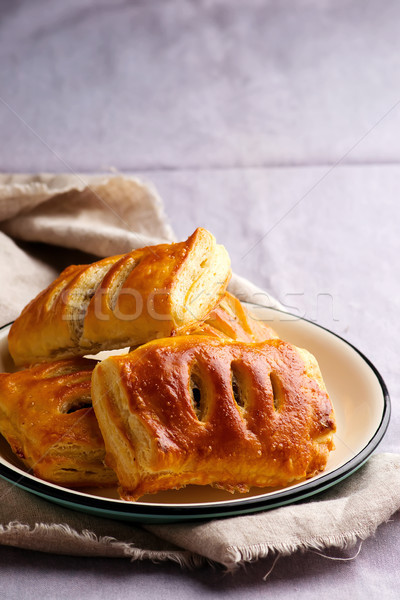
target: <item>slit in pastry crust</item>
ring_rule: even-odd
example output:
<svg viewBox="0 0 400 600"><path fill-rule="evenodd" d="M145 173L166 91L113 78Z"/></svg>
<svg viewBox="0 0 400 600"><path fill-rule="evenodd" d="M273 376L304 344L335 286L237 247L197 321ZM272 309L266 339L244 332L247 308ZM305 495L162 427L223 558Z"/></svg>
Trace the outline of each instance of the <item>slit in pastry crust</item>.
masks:
<svg viewBox="0 0 400 600"><path fill-rule="evenodd" d="M285 395L281 379L279 377L276 371L271 371L269 375L273 394L273 402L275 411L282 410L285 399Z"/></svg>
<svg viewBox="0 0 400 600"><path fill-rule="evenodd" d="M189 391L193 410L196 416L199 421L206 421L208 409L207 398L207 394L198 365L196 364L191 366L189 381Z"/></svg>

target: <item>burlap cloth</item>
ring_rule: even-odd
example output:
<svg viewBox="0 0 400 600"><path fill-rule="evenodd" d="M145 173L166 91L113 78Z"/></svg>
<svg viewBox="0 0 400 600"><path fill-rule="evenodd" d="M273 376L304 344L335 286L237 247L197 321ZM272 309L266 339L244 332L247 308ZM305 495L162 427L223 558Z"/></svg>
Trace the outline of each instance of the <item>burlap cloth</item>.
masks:
<svg viewBox="0 0 400 600"><path fill-rule="evenodd" d="M183 565L198 565L206 560L221 564L229 569L272 553L289 554L298 550L344 548L368 537L400 507L400 455L376 453L361 469L338 485L308 501L251 515L181 524L137 525L96 517L60 507L21 490L0 479L0 543L47 552L86 556L127 557L131 559L174 560ZM174 241L174 235L164 216L162 203L154 189L133 178L114 176L87 177L66 175L17 176L2 175L0 179L0 325L14 319L26 303L56 276L60 266L49 247L24 242L42 242L70 249L63 252L65 264L74 261L77 249L100 257L128 251L132 248L167 240ZM230 289L244 300L262 299L265 304L277 305L272 298L245 280L234 276Z"/></svg>

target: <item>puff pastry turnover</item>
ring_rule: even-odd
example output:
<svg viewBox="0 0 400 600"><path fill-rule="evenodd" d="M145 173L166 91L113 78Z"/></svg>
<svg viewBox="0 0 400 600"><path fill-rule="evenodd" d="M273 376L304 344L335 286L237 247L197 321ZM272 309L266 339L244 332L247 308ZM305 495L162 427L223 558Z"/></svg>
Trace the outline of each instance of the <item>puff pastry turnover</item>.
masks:
<svg viewBox="0 0 400 600"><path fill-rule="evenodd" d="M106 461L118 474L121 497L127 500L136 500L145 494L192 484L209 484L231 491L246 491L252 486L283 486L315 474L325 468L329 452L333 449L334 413L315 358L308 352L276 339L257 344L227 341L204 336L180 336L151 342L122 357L110 357L96 366L92 379L92 394L93 404L106 445Z"/></svg>
<svg viewBox="0 0 400 600"><path fill-rule="evenodd" d="M85 359L73 359L35 366L37 367L10 374L0 374L0 433L6 438L15 454L39 477L51 482L72 487L112 485L117 481L114 472L104 465L105 450L103 441L91 403L90 391L92 370L97 362Z"/></svg>
<svg viewBox="0 0 400 600"><path fill-rule="evenodd" d="M216 244L215 238L207 230L199 228L184 242L145 247L131 252L125 255L106 258L90 265L70 266L45 290L36 297L22 312L12 326L9 335L9 349L16 365L27 365L50 360L96 353L100 351L139 345L153 339L183 333L205 318L221 299L231 275L229 257L224 247Z"/></svg>
<svg viewBox="0 0 400 600"><path fill-rule="evenodd" d="M278 336L274 330L264 322L256 319L246 307L233 294L226 292L217 306L210 314L203 324L198 325L191 333L195 335L207 335L223 339L230 339L235 341L252 342L259 342L271 339L277 339Z"/></svg>

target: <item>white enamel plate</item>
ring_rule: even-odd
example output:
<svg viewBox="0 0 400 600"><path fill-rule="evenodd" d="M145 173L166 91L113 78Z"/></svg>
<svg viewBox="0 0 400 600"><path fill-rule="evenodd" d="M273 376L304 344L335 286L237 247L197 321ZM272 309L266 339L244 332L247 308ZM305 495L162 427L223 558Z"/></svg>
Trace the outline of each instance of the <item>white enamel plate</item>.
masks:
<svg viewBox="0 0 400 600"><path fill-rule="evenodd" d="M152 522L169 522L230 516L270 509L304 499L324 490L349 476L364 463L380 442L386 431L390 416L390 400L384 381L374 366L355 347L331 332L313 323L274 309L248 304L256 318L265 321L275 329L282 339L309 350L316 356L336 413L337 431L335 438L335 449L331 454L325 471L310 479L285 488L275 489L254 488L247 494L232 494L206 486L189 486L181 490L173 490L143 497L137 502L127 502L119 499L116 490L95 489L76 491L48 483L32 475L12 453L6 441L0 435L0 476L23 489L66 507L105 517L129 521ZM0 328L0 372L13 370L12 361L8 352L7 337L10 325Z"/></svg>

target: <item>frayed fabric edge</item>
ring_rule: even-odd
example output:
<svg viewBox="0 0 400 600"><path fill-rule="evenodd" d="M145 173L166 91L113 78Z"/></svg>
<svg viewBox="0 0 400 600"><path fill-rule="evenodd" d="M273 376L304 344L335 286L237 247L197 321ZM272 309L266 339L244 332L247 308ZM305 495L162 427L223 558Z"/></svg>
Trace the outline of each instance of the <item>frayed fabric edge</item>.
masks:
<svg viewBox="0 0 400 600"><path fill-rule="evenodd" d="M329 548L336 548L340 550L346 550L353 547L361 541L363 541L375 533L375 531L355 531L345 535L335 536L325 536L303 542L283 543L285 542L269 544L256 544L252 546L244 547L238 547L232 546L227 549L227 555L230 555L229 560L224 561L224 565L227 570L232 572L245 565L267 557L272 555L277 556L288 556L297 552L317 551L321 554Z"/></svg>
<svg viewBox="0 0 400 600"><path fill-rule="evenodd" d="M111 536L98 536L92 531L84 530L80 533L65 524L50 524L36 523L34 527L14 521L5 526L0 525L0 544L31 550L64 555L111 558L128 558L132 562L139 560L149 560L154 563L169 561L176 563L182 568L193 569L205 566L222 567L226 573L232 573L239 569L258 560L272 556L276 558L290 555L299 552L316 551L323 554L329 547L344 550L351 548L374 534L376 529L372 531L355 531L341 536L324 536L301 542L260 543L250 546L237 547L233 546L226 548L225 559L217 560L194 553L188 550L152 550L140 548L131 543L119 541ZM72 549L64 546L75 542L79 544Z"/></svg>
<svg viewBox="0 0 400 600"><path fill-rule="evenodd" d="M128 558L132 562L139 560L149 560L155 563L169 561L177 563L180 567L190 569L198 568L210 562L204 557L186 550L150 550L139 548L132 543L122 542L110 536L103 536L99 537L92 531L84 530L80 533L65 524L52 524L36 523L34 527L14 521L5 526L0 524L0 545L6 545L24 549L63 555L105 558ZM65 544L78 542L79 546L71 550L64 547L63 540ZM53 534L58 537L52 539Z"/></svg>

